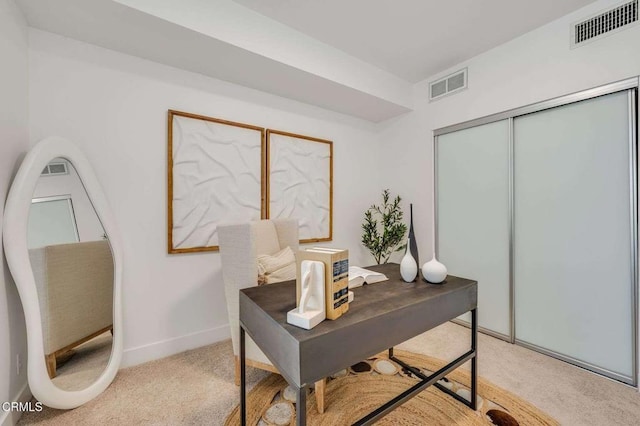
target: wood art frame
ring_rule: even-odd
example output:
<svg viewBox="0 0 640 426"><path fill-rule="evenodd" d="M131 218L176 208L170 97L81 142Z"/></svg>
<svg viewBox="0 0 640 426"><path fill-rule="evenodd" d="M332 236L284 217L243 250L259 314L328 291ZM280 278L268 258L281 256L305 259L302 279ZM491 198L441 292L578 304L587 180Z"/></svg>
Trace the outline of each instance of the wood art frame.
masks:
<svg viewBox="0 0 640 426"><path fill-rule="evenodd" d="M266 217L271 219L283 217L297 217L300 222L300 243L331 241L333 224L333 141L275 130L267 129L266 158ZM277 146L289 143L298 151L287 150L293 157L289 159L282 156L283 151L274 152ZM290 203L286 204L280 197L285 191L294 191L288 198ZM282 175L284 179L278 180L278 175ZM296 165L302 165L299 169ZM300 178L296 181L296 176Z"/></svg>
<svg viewBox="0 0 640 426"><path fill-rule="evenodd" d="M265 217L265 129L261 127L173 110L168 110L168 199L168 254L208 251L217 251L217 223L224 221L258 220ZM191 158L187 152L173 152L178 150L187 151L183 144L198 153ZM174 128L175 123L191 129ZM196 191L197 187L207 187L206 191ZM253 152L259 148L259 153Z"/></svg>

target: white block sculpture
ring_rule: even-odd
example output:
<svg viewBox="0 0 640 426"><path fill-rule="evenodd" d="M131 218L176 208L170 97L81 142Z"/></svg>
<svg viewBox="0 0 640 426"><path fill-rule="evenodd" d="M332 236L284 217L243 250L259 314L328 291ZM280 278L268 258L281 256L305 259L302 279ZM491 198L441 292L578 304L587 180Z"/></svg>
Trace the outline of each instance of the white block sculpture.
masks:
<svg viewBox="0 0 640 426"><path fill-rule="evenodd" d="M306 260L301 262L301 294L299 306L287 313L287 322L291 324L308 330L316 326L326 318L325 297L325 278L324 263L317 261L312 261Z"/></svg>

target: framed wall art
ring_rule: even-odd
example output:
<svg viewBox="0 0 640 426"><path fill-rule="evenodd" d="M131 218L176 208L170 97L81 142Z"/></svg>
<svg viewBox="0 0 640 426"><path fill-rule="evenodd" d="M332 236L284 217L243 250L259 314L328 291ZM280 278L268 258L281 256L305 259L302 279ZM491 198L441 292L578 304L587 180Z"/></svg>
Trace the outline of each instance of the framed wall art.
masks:
<svg viewBox="0 0 640 426"><path fill-rule="evenodd" d="M264 129L260 127L177 111L169 110L168 115L168 253L179 253L218 250L217 224L223 222L236 222L258 220L265 217L264 191L265 135Z"/></svg>
<svg viewBox="0 0 640 426"><path fill-rule="evenodd" d="M267 218L298 218L300 227L299 234L301 243L328 241L332 240L333 187L333 141L268 129L267 134L267 145L266 174L267 178L266 199Z"/></svg>

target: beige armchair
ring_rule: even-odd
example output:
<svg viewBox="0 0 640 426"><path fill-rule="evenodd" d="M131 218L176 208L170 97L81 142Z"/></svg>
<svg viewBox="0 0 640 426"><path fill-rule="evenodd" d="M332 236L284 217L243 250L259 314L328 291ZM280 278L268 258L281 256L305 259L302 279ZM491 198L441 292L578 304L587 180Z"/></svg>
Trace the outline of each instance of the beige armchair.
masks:
<svg viewBox="0 0 640 426"><path fill-rule="evenodd" d="M239 386L240 378L239 345L240 334L239 329L239 298L238 293L240 289L256 286L258 282L258 274L257 255L262 254L272 255L288 246L295 252L299 249L298 225L297 221L292 219L275 219L232 225L224 225L218 226L218 232L222 269L233 348L235 367L235 383ZM245 351L247 365L269 371L278 373L277 370L249 336L245 334L246 338ZM315 383L315 391L317 408L320 413L324 413L324 399L325 379Z"/></svg>

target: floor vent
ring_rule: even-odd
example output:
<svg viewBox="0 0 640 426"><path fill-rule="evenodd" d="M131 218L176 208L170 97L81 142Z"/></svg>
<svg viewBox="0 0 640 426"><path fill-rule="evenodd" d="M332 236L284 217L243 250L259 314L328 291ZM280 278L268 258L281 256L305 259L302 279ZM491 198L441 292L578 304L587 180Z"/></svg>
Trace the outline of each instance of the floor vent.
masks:
<svg viewBox="0 0 640 426"><path fill-rule="evenodd" d="M41 174L43 176L65 175L69 173L66 162L51 162L44 168Z"/></svg>
<svg viewBox="0 0 640 426"><path fill-rule="evenodd" d="M465 69L458 71L436 81L430 83L430 93L429 97L430 101L435 100L455 92L465 89L467 86L467 69Z"/></svg>
<svg viewBox="0 0 640 426"><path fill-rule="evenodd" d="M610 34L627 28L632 24L638 22L638 0L634 0L620 5L581 21L572 25L572 37L571 46L576 47L580 46L586 42L603 37Z"/></svg>

